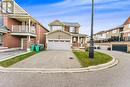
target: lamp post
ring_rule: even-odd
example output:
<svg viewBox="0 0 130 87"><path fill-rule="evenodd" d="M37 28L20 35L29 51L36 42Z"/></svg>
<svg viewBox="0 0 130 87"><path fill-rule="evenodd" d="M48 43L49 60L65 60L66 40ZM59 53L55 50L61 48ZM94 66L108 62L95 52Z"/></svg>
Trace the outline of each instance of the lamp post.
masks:
<svg viewBox="0 0 130 87"><path fill-rule="evenodd" d="M94 22L94 0L92 0L92 8L91 21L91 34L90 41L89 54L89 58L92 59L94 58L94 45L93 34Z"/></svg>

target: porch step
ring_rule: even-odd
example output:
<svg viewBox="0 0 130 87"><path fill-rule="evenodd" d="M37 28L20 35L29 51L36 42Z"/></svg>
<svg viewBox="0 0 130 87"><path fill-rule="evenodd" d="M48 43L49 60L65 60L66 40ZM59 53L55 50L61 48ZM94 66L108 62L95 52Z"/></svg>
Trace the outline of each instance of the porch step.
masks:
<svg viewBox="0 0 130 87"><path fill-rule="evenodd" d="M20 50L20 48L10 48L6 47L8 48L4 47L6 48L1 49L3 48L0 48L0 52L6 52L13 51Z"/></svg>

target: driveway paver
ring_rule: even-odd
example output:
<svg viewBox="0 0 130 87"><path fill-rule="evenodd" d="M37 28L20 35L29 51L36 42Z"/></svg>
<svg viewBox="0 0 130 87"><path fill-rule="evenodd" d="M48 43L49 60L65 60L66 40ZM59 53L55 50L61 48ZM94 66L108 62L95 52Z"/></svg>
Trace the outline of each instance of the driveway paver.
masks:
<svg viewBox="0 0 130 87"><path fill-rule="evenodd" d="M46 69L51 68L79 68L81 67L80 64L75 56L72 52L73 51L44 51L42 52L41 52L33 56L32 56L29 58L18 63L11 66L11 68L48 68ZM71 56L73 59L70 59Z"/></svg>

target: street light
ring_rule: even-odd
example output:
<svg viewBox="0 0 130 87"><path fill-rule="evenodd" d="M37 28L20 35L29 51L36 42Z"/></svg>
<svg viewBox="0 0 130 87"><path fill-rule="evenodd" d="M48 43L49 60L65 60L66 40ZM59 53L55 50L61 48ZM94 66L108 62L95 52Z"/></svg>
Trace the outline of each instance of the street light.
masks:
<svg viewBox="0 0 130 87"><path fill-rule="evenodd" d="M89 58L92 59L94 58L94 45L93 34L94 22L94 0L92 0L92 8L91 21L91 34L90 41L89 54Z"/></svg>

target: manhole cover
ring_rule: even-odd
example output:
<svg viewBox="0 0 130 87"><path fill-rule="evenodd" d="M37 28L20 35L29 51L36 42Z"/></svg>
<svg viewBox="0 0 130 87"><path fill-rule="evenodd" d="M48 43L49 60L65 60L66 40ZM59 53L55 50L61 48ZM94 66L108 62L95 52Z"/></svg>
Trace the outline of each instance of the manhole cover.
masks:
<svg viewBox="0 0 130 87"><path fill-rule="evenodd" d="M71 59L75 59L72 57L68 58Z"/></svg>

